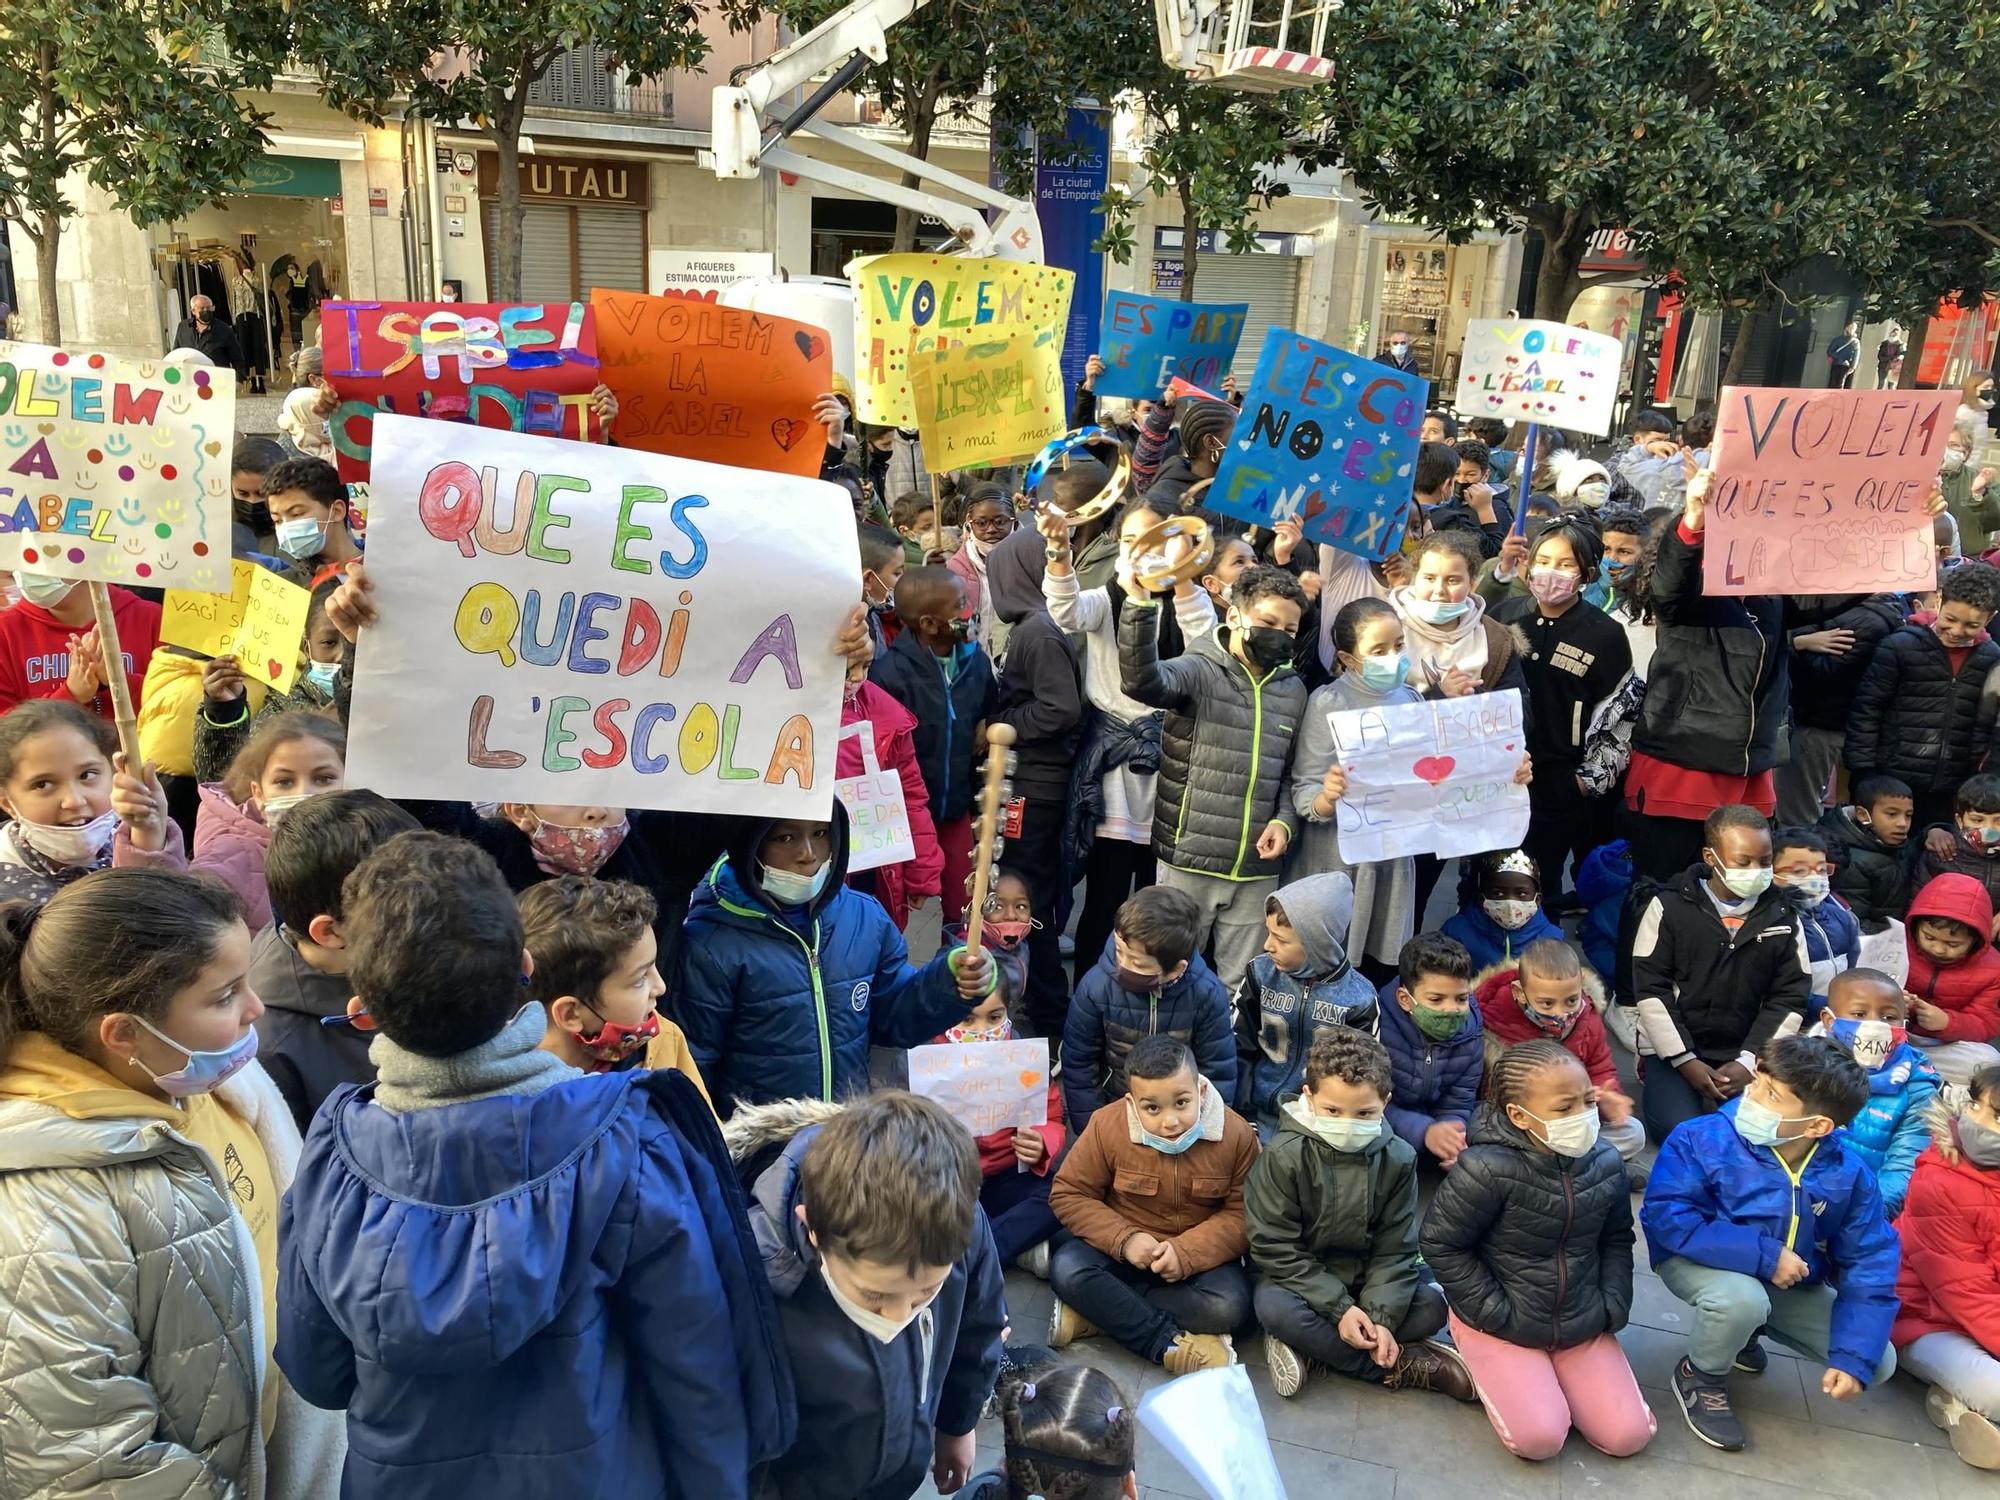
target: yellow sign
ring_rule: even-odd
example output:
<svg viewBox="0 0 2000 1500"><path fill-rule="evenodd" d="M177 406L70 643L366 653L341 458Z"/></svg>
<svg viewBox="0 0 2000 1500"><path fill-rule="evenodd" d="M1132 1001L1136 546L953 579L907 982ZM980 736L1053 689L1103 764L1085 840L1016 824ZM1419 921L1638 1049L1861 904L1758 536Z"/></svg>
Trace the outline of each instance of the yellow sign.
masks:
<svg viewBox="0 0 2000 1500"><path fill-rule="evenodd" d="M859 421L908 428L918 425L912 372L914 355L971 342L990 342L1023 332L1049 335L1059 356L1074 280L1073 272L1043 265L984 258L908 253L859 258L847 268L855 299L856 402Z"/></svg>
<svg viewBox="0 0 2000 1500"><path fill-rule="evenodd" d="M231 641L242 620L258 565L242 560L232 560L232 593L225 595L175 589L164 592L160 642L178 646L205 657L223 656L231 651Z"/></svg>
<svg viewBox="0 0 2000 1500"><path fill-rule="evenodd" d="M973 342L913 355L911 370L913 395L926 464L936 471L998 465L1030 457L1067 430L1065 403L1055 335L1023 333L996 340Z"/></svg>
<svg viewBox="0 0 2000 1500"><path fill-rule="evenodd" d="M281 694L290 692L300 669L305 629L311 601L310 591L268 570L257 568L233 650L244 676Z"/></svg>

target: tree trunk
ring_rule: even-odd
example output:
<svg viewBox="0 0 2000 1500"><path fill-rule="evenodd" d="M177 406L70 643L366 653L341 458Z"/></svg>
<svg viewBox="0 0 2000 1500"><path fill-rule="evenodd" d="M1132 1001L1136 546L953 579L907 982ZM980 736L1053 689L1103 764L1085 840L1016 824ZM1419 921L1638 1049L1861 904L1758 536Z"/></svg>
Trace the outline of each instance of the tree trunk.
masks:
<svg viewBox="0 0 2000 1500"><path fill-rule="evenodd" d="M517 115L510 123L496 119L488 130L496 144L498 199L493 251L493 284L488 289L488 300L499 302L519 302L523 283L521 262L524 212L520 186L519 143L519 120Z"/></svg>
<svg viewBox="0 0 2000 1500"><path fill-rule="evenodd" d="M1537 270L1533 317L1546 320L1566 323L1571 306L1582 289L1582 280L1578 271L1584 248L1588 243L1589 233L1579 226L1572 226L1566 240L1543 225L1543 256Z"/></svg>
<svg viewBox="0 0 2000 1500"><path fill-rule="evenodd" d="M1184 302L1193 302L1198 264L1199 219L1191 179L1183 176L1177 183L1177 191L1182 211L1182 269L1179 299Z"/></svg>
<svg viewBox="0 0 2000 1500"><path fill-rule="evenodd" d="M1898 389L1918 389L1918 376L1922 360L1922 353L1931 330L1933 319L1927 315L1919 321L1906 338L1901 373L1898 382Z"/></svg>
<svg viewBox="0 0 2000 1500"><path fill-rule="evenodd" d="M1761 302L1746 310L1739 322L1734 341L1719 378L1717 395L1719 399L1720 387L1736 384L1747 361L1747 356L1763 314Z"/></svg>
<svg viewBox="0 0 2000 1500"><path fill-rule="evenodd" d="M910 133L910 154L926 162L938 109L938 86L936 75L932 73L925 81L910 112L907 122ZM921 216L912 209L900 207L896 210L895 233L892 250L900 253L914 250ZM901 185L913 189L923 186L923 179L913 172L904 172Z"/></svg>
<svg viewBox="0 0 2000 1500"><path fill-rule="evenodd" d="M40 338L43 343L59 346L62 341L61 311L59 301L58 255L62 224L60 215L53 210L43 214L41 230L29 236L36 249L38 295L40 303ZM4 335L4 327L0 327L0 335Z"/></svg>

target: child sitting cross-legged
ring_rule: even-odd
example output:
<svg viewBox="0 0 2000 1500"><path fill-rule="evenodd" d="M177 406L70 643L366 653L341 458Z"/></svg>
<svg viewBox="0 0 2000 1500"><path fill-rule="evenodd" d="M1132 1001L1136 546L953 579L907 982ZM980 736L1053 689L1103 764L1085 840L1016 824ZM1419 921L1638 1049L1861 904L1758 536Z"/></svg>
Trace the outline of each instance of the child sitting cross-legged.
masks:
<svg viewBox="0 0 2000 1500"><path fill-rule="evenodd" d="M1276 1392L1290 1398L1304 1386L1308 1359L1351 1378L1377 1382L1390 1389L1432 1389L1466 1402L1477 1399L1469 1373L1454 1351L1429 1339L1446 1324L1444 1293L1420 1271L1418 1259L1418 1199L1415 1151L1386 1127L1382 1112L1391 1092L1390 1060L1378 1040L1356 1031L1334 1025L1319 1032L1305 1058L1302 1092L1286 1099L1277 1136L1257 1159L1244 1192L1252 1264L1260 1275L1254 1303Z"/></svg>
<svg viewBox="0 0 2000 1500"><path fill-rule="evenodd" d="M1140 1356L1180 1375L1236 1363L1231 1334L1250 1314L1251 1290L1241 1259L1247 1247L1243 1187L1259 1148L1254 1131L1196 1071L1194 1054L1177 1038L1160 1034L1137 1043L1125 1065L1127 1095L1093 1114L1058 1171L1050 1205L1073 1238L1054 1249L1050 1276L1056 1295L1049 1342L1055 1349L1103 1331Z"/></svg>
<svg viewBox="0 0 2000 1500"><path fill-rule="evenodd" d="M1992 1040L2000 1031L2000 954L1992 942L1993 906L1982 885L1967 875L1945 874L1933 878L1911 899L1906 936L1909 959L1907 983L1911 996L1911 1036L1946 1083L1963 1086L1978 1069L2000 1061Z"/></svg>

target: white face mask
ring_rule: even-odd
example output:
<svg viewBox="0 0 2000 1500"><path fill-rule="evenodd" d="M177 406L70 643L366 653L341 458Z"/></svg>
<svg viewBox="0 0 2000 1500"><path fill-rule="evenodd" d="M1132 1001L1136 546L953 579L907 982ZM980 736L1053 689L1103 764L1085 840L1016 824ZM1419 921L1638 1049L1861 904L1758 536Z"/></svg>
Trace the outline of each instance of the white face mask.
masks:
<svg viewBox="0 0 2000 1500"><path fill-rule="evenodd" d="M919 1316L930 1307L928 1302L913 1307L904 1318L895 1320L863 1308L844 1295L822 1259L820 1270L829 1293L836 1305L851 1322L882 1344L890 1344Z"/></svg>
<svg viewBox="0 0 2000 1500"><path fill-rule="evenodd" d="M31 603L46 610L62 602L77 585L77 579L58 578L25 571L16 572L16 582L22 597Z"/></svg>
<svg viewBox="0 0 2000 1500"><path fill-rule="evenodd" d="M1300 1097L1294 1100L1289 1112L1318 1138L1337 1151L1354 1153L1363 1150L1381 1135L1384 1123L1383 1119L1362 1119L1321 1116L1311 1110L1304 1098Z"/></svg>
<svg viewBox="0 0 2000 1500"><path fill-rule="evenodd" d="M119 820L115 811L108 811L80 827L39 824L17 817L14 824L19 838L43 857L57 864L75 866L92 864L103 855L115 836Z"/></svg>
<svg viewBox="0 0 2000 1500"><path fill-rule="evenodd" d="M1542 1128L1544 1144L1554 1153L1569 1158L1581 1158L1592 1150L1599 1138L1600 1120L1597 1106L1591 1106L1582 1112L1550 1121L1545 1121L1522 1108L1522 1113Z"/></svg>
<svg viewBox="0 0 2000 1500"><path fill-rule="evenodd" d="M287 812L315 794L311 792L296 793L264 798L260 804L264 820L267 826L274 827L278 819Z"/></svg>
<svg viewBox="0 0 2000 1500"><path fill-rule="evenodd" d="M1484 899L1481 904L1483 910L1496 925L1507 931L1518 931L1531 920L1537 908L1537 902L1522 900Z"/></svg>
<svg viewBox="0 0 2000 1500"><path fill-rule="evenodd" d="M831 862L822 863L810 877L791 871L775 870L759 861L759 877L767 895L778 904L784 906L797 906L807 904L818 897L827 883Z"/></svg>

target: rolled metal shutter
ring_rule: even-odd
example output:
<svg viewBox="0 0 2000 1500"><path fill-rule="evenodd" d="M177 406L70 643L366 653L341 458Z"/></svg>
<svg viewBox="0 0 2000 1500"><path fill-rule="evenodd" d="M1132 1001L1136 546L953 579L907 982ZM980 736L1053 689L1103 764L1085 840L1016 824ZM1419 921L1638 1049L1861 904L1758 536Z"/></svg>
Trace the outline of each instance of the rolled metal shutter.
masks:
<svg viewBox="0 0 2000 1500"><path fill-rule="evenodd" d="M577 266L580 296L595 287L642 292L647 291L645 269L646 256L644 212L631 209L580 206L575 209Z"/></svg>
<svg viewBox="0 0 2000 1500"><path fill-rule="evenodd" d="M562 206L530 203L524 206L522 244L522 300L528 302L571 301L578 295L571 244L570 211ZM497 200L487 200L483 205L490 277L494 264L493 248L498 225Z"/></svg>

